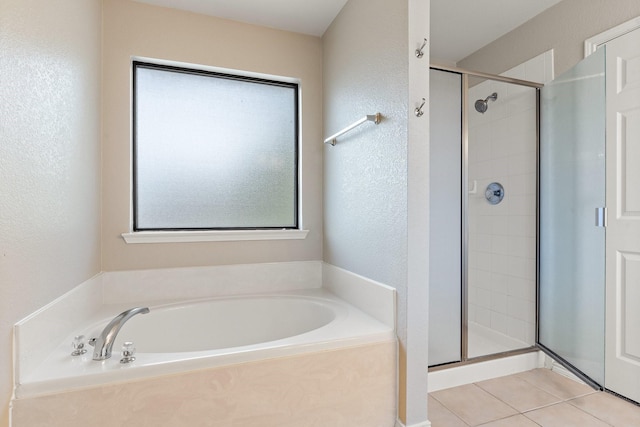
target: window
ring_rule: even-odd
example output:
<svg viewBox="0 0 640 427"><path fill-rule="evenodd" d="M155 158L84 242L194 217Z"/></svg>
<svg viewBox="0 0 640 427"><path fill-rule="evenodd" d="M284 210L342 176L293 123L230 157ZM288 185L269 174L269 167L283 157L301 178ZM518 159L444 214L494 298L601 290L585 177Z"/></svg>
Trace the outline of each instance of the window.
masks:
<svg viewBox="0 0 640 427"><path fill-rule="evenodd" d="M298 229L298 84L134 61L133 66L133 231L292 229Z"/></svg>

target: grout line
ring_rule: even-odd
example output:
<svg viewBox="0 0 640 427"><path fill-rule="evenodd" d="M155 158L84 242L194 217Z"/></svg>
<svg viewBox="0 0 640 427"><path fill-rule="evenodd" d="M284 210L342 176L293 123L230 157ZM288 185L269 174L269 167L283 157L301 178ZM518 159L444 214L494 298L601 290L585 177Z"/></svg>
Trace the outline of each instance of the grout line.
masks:
<svg viewBox="0 0 640 427"><path fill-rule="evenodd" d="M564 399L548 391L543 389L521 377L517 374L510 374L501 378L512 377L516 377L526 382L531 386L536 389L552 396L559 401L524 411L519 410L490 392L479 385L481 381L472 383L466 385L472 385L483 391L500 402L508 406L517 412L517 414L513 414L508 416L496 419L480 425L478 427L494 422L519 415L523 416L535 424L541 426L536 422L525 414L551 407L556 405L567 404L588 416L598 420L609 426L615 427L593 414L575 405L571 402L587 396L599 393L603 393L596 390L593 390L587 393ZM439 403L449 412L466 425L470 426L462 419L452 410L446 405L438 399L431 393L428 395L432 397ZM550 371L555 375L571 380L570 378L565 377L560 374Z"/></svg>

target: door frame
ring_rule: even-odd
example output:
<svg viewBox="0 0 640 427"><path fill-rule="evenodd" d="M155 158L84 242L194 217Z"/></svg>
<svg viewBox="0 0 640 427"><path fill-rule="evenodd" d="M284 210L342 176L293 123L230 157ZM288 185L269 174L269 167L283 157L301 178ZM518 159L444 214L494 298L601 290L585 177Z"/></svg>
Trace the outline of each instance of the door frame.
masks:
<svg viewBox="0 0 640 427"><path fill-rule="evenodd" d="M639 16L610 29L586 39L584 43L584 56L585 58L595 52L597 48L616 38L640 28L640 16Z"/></svg>

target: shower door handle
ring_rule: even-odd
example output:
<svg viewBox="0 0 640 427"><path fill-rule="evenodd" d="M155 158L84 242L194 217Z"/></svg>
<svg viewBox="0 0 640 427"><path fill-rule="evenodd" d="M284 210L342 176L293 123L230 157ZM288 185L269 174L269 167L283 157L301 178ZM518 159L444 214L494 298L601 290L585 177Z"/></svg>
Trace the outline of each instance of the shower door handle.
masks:
<svg viewBox="0 0 640 427"><path fill-rule="evenodd" d="M606 207L599 207L595 209L595 224L597 227L601 227L606 228L607 224L607 211Z"/></svg>

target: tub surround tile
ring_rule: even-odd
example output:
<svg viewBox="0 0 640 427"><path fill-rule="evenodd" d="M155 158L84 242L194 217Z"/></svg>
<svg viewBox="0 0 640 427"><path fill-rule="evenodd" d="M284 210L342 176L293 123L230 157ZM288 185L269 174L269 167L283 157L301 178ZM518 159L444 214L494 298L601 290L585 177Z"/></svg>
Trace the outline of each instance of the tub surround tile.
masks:
<svg viewBox="0 0 640 427"><path fill-rule="evenodd" d="M396 293L394 288L329 264L323 263L322 276L323 288L331 292L376 319L395 330L396 308Z"/></svg>
<svg viewBox="0 0 640 427"><path fill-rule="evenodd" d="M640 407L605 392L600 392L574 399L567 402L572 405L615 427L619 427L640 426Z"/></svg>
<svg viewBox="0 0 640 427"><path fill-rule="evenodd" d="M328 351L241 364L120 384L101 386L84 390L12 401L13 427L47 426L83 427L89 424L96 427L106 427L130 425L169 427L190 425L224 427L232 426L291 427L307 426L312 427L387 427L394 424L396 416L396 341L359 347Z"/></svg>
<svg viewBox="0 0 640 427"><path fill-rule="evenodd" d="M474 384L470 384L440 391L432 393L432 396L448 409L470 426L476 426L517 414L516 410L485 391Z"/></svg>
<svg viewBox="0 0 640 427"><path fill-rule="evenodd" d="M83 283L34 313L18 322L14 327L14 381L18 383L38 366L49 356L51 349L55 348L79 325L86 324L86 320L101 308L101 295L102 275L99 274ZM71 339L69 339L69 348L71 353Z"/></svg>
<svg viewBox="0 0 640 427"><path fill-rule="evenodd" d="M292 262L234 265L125 271L103 273L103 300L104 304L143 302L206 298L253 293L322 288L322 261L301 261Z"/></svg>

